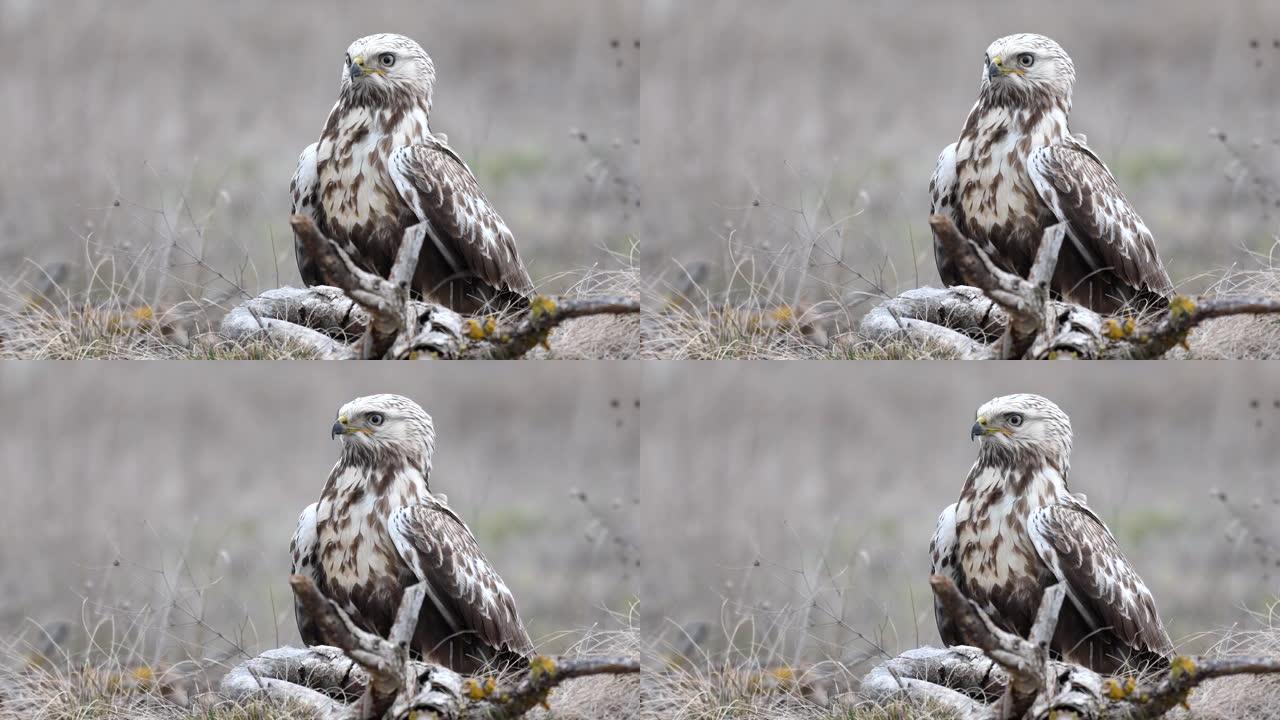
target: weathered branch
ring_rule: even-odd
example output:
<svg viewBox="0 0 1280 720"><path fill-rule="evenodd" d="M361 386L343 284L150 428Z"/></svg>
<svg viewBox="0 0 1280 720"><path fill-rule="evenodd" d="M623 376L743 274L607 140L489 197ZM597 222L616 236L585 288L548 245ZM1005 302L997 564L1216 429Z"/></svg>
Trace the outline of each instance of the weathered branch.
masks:
<svg viewBox="0 0 1280 720"><path fill-rule="evenodd" d="M461 357L468 359L518 359L539 345L546 343L549 334L555 327L570 319L594 315L609 314L617 315L638 313L641 309L637 300L619 297L604 297L569 299L555 299L543 296L532 299L529 315L510 328L498 327L491 331L482 330L480 334L486 342L482 344L473 344L461 353Z"/></svg>
<svg viewBox="0 0 1280 720"><path fill-rule="evenodd" d="M980 649L1005 669L1009 677L1002 715L1009 718L1022 717L1044 690L1047 676L1046 668L1049 660L1048 646L1056 625L1065 589L1059 584L1052 587L1043 596L1033 629L1032 641L1001 629L971 601L964 597L951 579L941 576L935 576L930 579L931 587L948 616L954 620L963 638L970 644Z"/></svg>
<svg viewBox="0 0 1280 720"><path fill-rule="evenodd" d="M398 337L411 331L416 319L409 301L407 277L411 276L414 266L412 261L406 259L412 249L410 240L416 240L417 249L421 249L422 233L411 229L406 233L393 268L393 280L388 280L361 269L337 243L324 236L311 218L304 215L293 215L290 220L294 232L309 257L314 258L321 277L325 283L339 288L365 309L370 317L360 347L360 357L367 359L384 358Z"/></svg>
<svg viewBox="0 0 1280 720"><path fill-rule="evenodd" d="M1245 673L1280 673L1280 658L1237 656L1207 659L1178 656L1171 659L1168 674L1152 681L1105 677L1085 667L1049 658L1049 647L1066 591L1060 584L1046 591L1028 640L999 628L983 611L965 597L948 577L934 576L930 581L939 604L971 646L914 649L873 669L864 679L860 694L879 703L902 698L939 702L954 710L959 717L978 719L1044 718L1067 716L1132 720L1157 718L1188 699L1191 689L1210 678Z"/></svg>
<svg viewBox="0 0 1280 720"><path fill-rule="evenodd" d="M973 241L963 235L949 217L935 214L929 219L934 236L949 256L955 259L956 268L965 284L979 289L1005 310L1008 316L1006 331L1000 343L999 356L1004 359L1024 358L1039 338L1053 331L1057 314L1055 304L1050 297L1050 285L1066 230L1065 225L1057 224L1045 230L1028 279L1002 269Z"/></svg>
<svg viewBox="0 0 1280 720"><path fill-rule="evenodd" d="M881 343L900 342L940 345L961 358L1048 359L1059 357L1090 358L1158 358L1185 341L1191 330L1206 320L1234 314L1280 314L1280 299L1252 296L1223 296L1194 300L1181 295L1171 298L1167 312L1152 318L1106 318L1083 306L1051 298L1050 284L1067 229L1061 223L1046 230L1027 280L1000 268L980 245L963 235L948 216L934 215L929 220L936 239L953 261L964 285L943 289L919 288L890 299L864 317L860 331L869 340ZM993 303L1002 313L992 313Z"/></svg>
<svg viewBox="0 0 1280 720"><path fill-rule="evenodd" d="M459 314L441 305L411 299L410 284L427 230L417 225L406 231L388 280L362 269L349 249L323 235L309 216L294 215L290 222L305 251L312 256L326 285L303 289L285 288L270 290L233 309L223 320L222 336L242 341L266 338L295 343L326 359L409 359L420 358L515 359L546 342L552 330L569 319L602 314L639 314L640 308L637 299L609 296L568 298L532 297L527 315L513 314L499 322L487 317L464 322Z"/></svg>
<svg viewBox="0 0 1280 720"><path fill-rule="evenodd" d="M305 613L315 622L320 633L327 643L337 647L366 671L369 676L364 703L366 717L382 717L403 690L413 690L405 686L405 666L408 661L407 650L385 639L364 631L357 627L344 612L324 596L310 577L295 575L290 578L290 584Z"/></svg>
<svg viewBox="0 0 1280 720"><path fill-rule="evenodd" d="M1176 346L1183 344L1192 329L1210 319L1243 314L1280 314L1280 299L1243 296L1221 296L1195 300L1180 296L1171 301L1169 312L1151 326L1138 328L1130 332L1123 342L1116 343L1104 353L1104 357L1116 359L1152 359L1161 357Z"/></svg>
<svg viewBox="0 0 1280 720"><path fill-rule="evenodd" d="M400 719L415 716L432 716L447 720L500 720L519 717L534 707L547 702L550 690L568 680L589 675L639 673L639 659L623 657L552 658L538 655L531 658L528 671L498 685L492 680L468 680L446 667L410 659L409 647L427 589L422 583L406 589L388 640L361 629L335 604L323 595L310 577L295 575L289 581L303 611L314 623L328 645L304 649L282 648L271 650L233 669L222 681L222 694L235 698L264 697L290 700L311 708L324 720Z"/></svg>
<svg viewBox="0 0 1280 720"><path fill-rule="evenodd" d="M239 341L263 338L292 343L311 350L321 359L355 359L358 353L350 343L362 335L367 315L337 288L321 286L307 289L283 288L270 290L234 308L223 318L222 335Z"/></svg>
<svg viewBox="0 0 1280 720"><path fill-rule="evenodd" d="M885 704L903 696L936 703L951 709L961 718L977 718L987 711L991 699L1000 697L1007 680L1005 673L976 648L962 646L945 649L927 647L910 650L875 667L863 678L859 691L861 698Z"/></svg>
<svg viewBox="0 0 1280 720"><path fill-rule="evenodd" d="M1008 317L1003 310L975 287L958 286L950 289L921 288L910 290L873 308L862 320L860 331L866 339L882 344L904 341L941 348L958 359L986 359L998 356L991 343L1003 334Z"/></svg>
<svg viewBox="0 0 1280 720"><path fill-rule="evenodd" d="M634 674L640 671L638 658L612 657L594 657L553 659L545 657L537 657L532 660L530 673L513 687L498 689L487 695L488 707L470 708L466 714L468 718L495 720L505 720L519 717L535 707L545 703L552 688L570 679L601 674Z"/></svg>

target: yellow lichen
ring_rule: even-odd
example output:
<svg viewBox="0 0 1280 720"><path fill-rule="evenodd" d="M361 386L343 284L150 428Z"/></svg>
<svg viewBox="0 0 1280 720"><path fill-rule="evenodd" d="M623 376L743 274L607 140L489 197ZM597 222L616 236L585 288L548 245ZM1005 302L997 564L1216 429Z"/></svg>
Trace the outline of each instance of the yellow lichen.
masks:
<svg viewBox="0 0 1280 720"><path fill-rule="evenodd" d="M139 683L144 684L154 681L155 675L151 667L144 665L132 668L130 675L133 679Z"/></svg>
<svg viewBox="0 0 1280 720"><path fill-rule="evenodd" d="M1106 337L1113 340L1123 339L1124 335L1123 326L1116 320L1112 318L1107 318L1103 324L1103 332Z"/></svg>
<svg viewBox="0 0 1280 720"><path fill-rule="evenodd" d="M463 688L464 695L472 700L483 700L487 695L485 686L472 678L468 678L464 681Z"/></svg>
<svg viewBox="0 0 1280 720"><path fill-rule="evenodd" d="M1170 668L1171 678L1176 680L1186 675L1189 675L1197 669L1194 660L1186 656L1179 655L1173 658L1170 663Z"/></svg>
<svg viewBox="0 0 1280 720"><path fill-rule="evenodd" d="M770 670L770 673L775 679L781 683L789 683L795 681L795 672L788 666L780 666Z"/></svg>
<svg viewBox="0 0 1280 720"><path fill-rule="evenodd" d="M1195 311L1196 305L1192 299L1186 296L1178 295L1170 300L1169 306L1171 317L1176 320L1189 315Z"/></svg>
<svg viewBox="0 0 1280 720"><path fill-rule="evenodd" d="M1103 689L1104 693L1109 699L1116 700L1120 700L1125 698L1127 694L1124 685L1112 678L1107 678L1104 682Z"/></svg>
<svg viewBox="0 0 1280 720"><path fill-rule="evenodd" d="M464 333L470 340L483 340L493 335L496 329L496 321L491 317L486 317L481 321L471 318L467 319L464 325Z"/></svg>
<svg viewBox="0 0 1280 720"><path fill-rule="evenodd" d="M530 677L535 680L554 673L556 669L555 661L551 658L543 655L538 655L530 660Z"/></svg>
<svg viewBox="0 0 1280 720"><path fill-rule="evenodd" d="M131 315L134 320L139 323L145 323L154 319L154 311L149 305L144 305L135 308L131 311Z"/></svg>
<svg viewBox="0 0 1280 720"><path fill-rule="evenodd" d="M530 314L533 319L537 319L551 314L555 312L557 308L556 302L552 298L541 295L537 295L530 302Z"/></svg>
<svg viewBox="0 0 1280 720"><path fill-rule="evenodd" d="M794 319L794 312L790 306L785 304L777 307L770 311L770 318L779 325L783 325L791 323Z"/></svg>

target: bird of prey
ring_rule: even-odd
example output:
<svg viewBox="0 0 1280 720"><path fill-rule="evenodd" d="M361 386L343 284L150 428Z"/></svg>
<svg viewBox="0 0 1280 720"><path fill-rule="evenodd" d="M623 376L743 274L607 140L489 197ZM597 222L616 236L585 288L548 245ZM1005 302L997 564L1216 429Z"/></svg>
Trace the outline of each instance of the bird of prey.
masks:
<svg viewBox="0 0 1280 720"><path fill-rule="evenodd" d="M403 396L382 394L354 399L341 408L330 432L341 440L341 452L317 502L303 510L291 544L293 574L309 575L326 596L335 602L363 629L388 637L405 589L412 585L425 582L427 591L410 649L461 673L475 673L487 667L520 664L533 649L510 590L483 554L470 530L441 495L432 494L428 482L436 438L431 418L418 404ZM309 646L323 642L313 622L296 606L300 636Z"/></svg>
<svg viewBox="0 0 1280 720"><path fill-rule="evenodd" d="M1001 628L1028 637L1045 589L1062 582L1067 594L1050 647L1056 655L1103 673L1114 673L1123 668L1166 663L1173 646L1160 619L1150 591L1122 553L1112 533L1086 503L1084 495L1070 493L1067 484L1072 438L1069 417L1052 402L1038 395L1021 394L995 398L979 408L970 436L980 440L978 457L966 479L958 501L943 510L930 544L932 574L950 577L964 595L985 611ZM935 614L941 638L948 645L964 644L961 635L935 602Z"/></svg>
<svg viewBox="0 0 1280 720"><path fill-rule="evenodd" d="M511 230L487 200L472 172L441 135L431 133L429 123L435 77L434 63L418 43L402 35L378 33L352 42L344 57L339 95L319 139L302 152L291 186L293 213L312 217L321 232L338 243L363 269L388 278L406 232L424 235L411 289L417 296L433 299L461 313L473 314L487 307L523 306L533 285L515 246ZM316 259L307 256L300 241L294 241L302 281L311 286L322 282Z"/></svg>
<svg viewBox="0 0 1280 720"><path fill-rule="evenodd" d="M1067 129L1075 72L1072 60L1057 42L1037 34L1015 34L995 40L986 51L977 101L969 113L958 141L941 151L930 185L932 213L950 217L962 233L979 244L1000 268L1027 278L1046 227L1065 222L1067 230L1052 282L1053 293L1101 313L1162 307L1173 286L1157 251L1152 234L1121 191L1113 175L1080 135L1074 135ZM957 268L935 239L935 257L942 281L949 286L963 283Z"/></svg>

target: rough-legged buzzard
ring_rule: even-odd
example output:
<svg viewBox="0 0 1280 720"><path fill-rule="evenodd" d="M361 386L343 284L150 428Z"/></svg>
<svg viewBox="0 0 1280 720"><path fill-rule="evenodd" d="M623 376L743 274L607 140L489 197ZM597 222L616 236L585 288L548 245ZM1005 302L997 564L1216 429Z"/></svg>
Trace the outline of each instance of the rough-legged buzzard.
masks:
<svg viewBox="0 0 1280 720"><path fill-rule="evenodd" d="M1054 293L1102 313L1113 313L1125 306L1136 309L1160 305L1173 289L1149 230L1119 188L1111 172L1080 135L1071 135L1068 126L1075 72L1071 59L1055 41L1037 34L1015 34L995 40L985 54L978 99L969 114L958 141L946 147L940 155L931 181L932 213L949 216L963 233L981 245L1003 269L1027 277L1046 228L1064 221L1068 235L1059 256L1052 284ZM962 283L957 268L935 240L935 256L942 281L948 286Z"/></svg>
<svg viewBox="0 0 1280 720"><path fill-rule="evenodd" d="M1084 495L1069 492L1067 485L1072 436L1069 418L1055 404L1040 396L1019 394L994 399L980 407L970 436L981 440L978 457L965 482L958 502L943 510L930 545L932 573L952 578L963 594L985 610L1000 627L1026 637L1032 628L1044 589L1063 582L1067 595L1050 648L1055 654L1103 673L1114 673L1127 663L1145 665L1161 662L1173 650L1149 590L1121 552L1113 535L1086 503ZM940 637L948 645L963 644L963 639L940 608L935 608Z"/></svg>
<svg viewBox="0 0 1280 720"><path fill-rule="evenodd" d="M399 395L376 395L354 399L342 407L330 432L342 442L341 454L318 500L303 511L291 545L293 573L307 575L362 628L388 637L406 587L425 582L427 592L411 647L417 653L463 673L473 673L489 664L508 665L520 662L533 648L508 588L480 550L473 534L441 495L433 495L428 485L435 440L432 418L416 403ZM322 641L308 617L298 608L297 619L302 640L311 646Z"/></svg>
<svg viewBox="0 0 1280 720"><path fill-rule="evenodd" d="M348 48L343 64L340 94L318 141L303 150L291 186L293 213L311 216L324 234L341 244L363 268L388 278L406 232L424 233L422 247L411 290L463 313L475 313L489 304L501 307L523 304L532 284L507 225L488 202L471 171L441 135L433 135L428 127L436 72L430 56L414 41L401 35L381 34L358 39ZM301 277L308 286L322 282L314 259L306 255L299 241L296 251Z"/></svg>

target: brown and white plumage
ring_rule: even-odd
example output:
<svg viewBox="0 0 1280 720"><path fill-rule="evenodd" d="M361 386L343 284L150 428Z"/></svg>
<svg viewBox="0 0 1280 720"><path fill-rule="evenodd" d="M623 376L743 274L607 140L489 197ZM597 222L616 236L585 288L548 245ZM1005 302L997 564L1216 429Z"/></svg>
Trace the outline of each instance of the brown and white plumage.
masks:
<svg viewBox="0 0 1280 720"><path fill-rule="evenodd" d="M931 573L947 576L1000 626L1025 637L1030 631L1045 588L1063 583L1068 594L1050 647L1056 654L1101 672L1112 673L1127 665L1162 663L1173 648L1158 614L1151 593L1120 550L1114 537L1081 496L1067 489L1071 443L1070 419L1054 404L1041 396L1022 394L993 399L980 408L970 436L982 439L979 455L966 480L958 502L945 508L930 543ZM946 645L963 644L963 640L940 607L934 607L940 635Z"/></svg>
<svg viewBox="0 0 1280 720"><path fill-rule="evenodd" d="M1160 303L1172 290L1172 284L1157 253L1152 234L1120 190L1111 172L1079 135L1072 135L1067 127L1076 72L1070 58L1056 42L1039 34L1017 34L997 39L987 50L978 98L967 119L958 141L941 151L930 185L932 213L949 216L963 233L980 244L1003 269L1027 276L1046 227L1067 222L1067 239L1060 254L1053 281L1054 292L1100 312L1112 313L1129 304L1138 309ZM941 279L947 286L962 283L951 259L935 241L935 255Z"/></svg>
<svg viewBox="0 0 1280 720"><path fill-rule="evenodd" d="M474 536L442 496L431 494L428 483L434 446L432 419L414 402L399 395L376 395L354 399L342 407L331 432L342 439L342 452L318 500L303 511L291 545L293 573L310 575L324 594L335 601L364 629L388 636L405 588L423 582L427 591L411 649L463 673L474 673L491 664L506 665L521 662L532 646L509 589L481 551ZM297 617L301 637L308 645L322 642L317 631L299 607Z"/></svg>
<svg viewBox="0 0 1280 720"><path fill-rule="evenodd" d="M477 312L489 304L501 307L521 304L533 285L515 246L512 232L487 200L465 162L428 126L436 71L430 58L416 42L402 35L382 34L360 38L347 49L339 98L329 116L319 141L303 150L291 187L294 213L310 215L322 232L342 245L363 268L387 277L406 232L423 233L422 248L411 289L466 314ZM307 257L300 243L295 245L300 273L308 286L322 282L313 258Z"/></svg>

